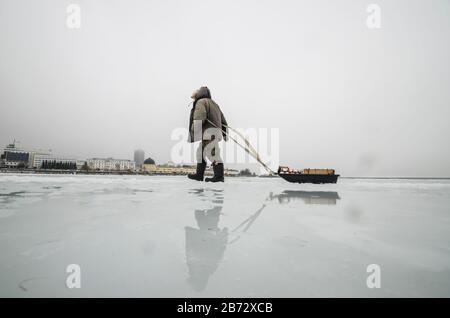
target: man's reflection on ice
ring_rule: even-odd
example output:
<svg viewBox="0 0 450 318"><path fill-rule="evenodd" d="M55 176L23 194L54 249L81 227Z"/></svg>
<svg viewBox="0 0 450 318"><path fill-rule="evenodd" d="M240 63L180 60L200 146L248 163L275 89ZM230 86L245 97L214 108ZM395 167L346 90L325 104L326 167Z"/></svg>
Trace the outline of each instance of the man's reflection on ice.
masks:
<svg viewBox="0 0 450 318"><path fill-rule="evenodd" d="M189 276L188 282L194 290L201 291L205 289L210 276L214 273L223 257L228 240L228 228L219 229L219 221L223 205L223 190L196 189L190 192L206 199L214 204L212 208L205 210L195 210L195 217L198 229L189 226L185 227L186 247L186 258Z"/></svg>

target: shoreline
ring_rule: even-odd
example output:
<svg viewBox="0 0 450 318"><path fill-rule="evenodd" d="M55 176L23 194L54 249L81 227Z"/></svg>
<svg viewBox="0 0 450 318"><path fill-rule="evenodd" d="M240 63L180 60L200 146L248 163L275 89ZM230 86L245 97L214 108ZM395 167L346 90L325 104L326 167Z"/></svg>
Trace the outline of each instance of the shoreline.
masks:
<svg viewBox="0 0 450 318"><path fill-rule="evenodd" d="M75 170L77 171L69 170L45 170L23 169L0 169L0 174L4 173L5 174L9 173L10 174L49 174L72 175L116 175L120 176L125 175L153 176L185 176L188 174L182 173L172 173L168 174L156 173L141 172L113 171L85 171ZM387 177L347 176L340 176L339 179L349 179L372 180L450 180L450 177ZM255 177L260 178L278 178L278 176L256 175L257 176L237 175L225 175L228 177L240 177L251 178Z"/></svg>
<svg viewBox="0 0 450 318"><path fill-rule="evenodd" d="M186 176L188 173L154 173L131 171L94 171L72 170L63 170L47 169L43 170L41 169L37 170L33 169L0 169L0 176L2 173L7 174L31 174L29 175L37 174L35 175L44 174L67 175L116 175L121 176L125 175L154 176ZM234 175L229 175L225 174L226 177L258 177L256 176ZM212 176L212 173L205 173L205 176Z"/></svg>

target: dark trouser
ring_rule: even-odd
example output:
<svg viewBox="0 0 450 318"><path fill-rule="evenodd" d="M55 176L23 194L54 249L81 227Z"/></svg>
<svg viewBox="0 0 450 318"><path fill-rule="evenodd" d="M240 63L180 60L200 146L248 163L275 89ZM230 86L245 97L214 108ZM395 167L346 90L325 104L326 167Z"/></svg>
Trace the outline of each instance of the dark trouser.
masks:
<svg viewBox="0 0 450 318"><path fill-rule="evenodd" d="M197 149L196 160L197 158L197 163L206 163L206 159L207 159L213 163L222 163L222 160L220 156L220 149L218 143L214 142L214 138L211 140L202 140L202 141Z"/></svg>

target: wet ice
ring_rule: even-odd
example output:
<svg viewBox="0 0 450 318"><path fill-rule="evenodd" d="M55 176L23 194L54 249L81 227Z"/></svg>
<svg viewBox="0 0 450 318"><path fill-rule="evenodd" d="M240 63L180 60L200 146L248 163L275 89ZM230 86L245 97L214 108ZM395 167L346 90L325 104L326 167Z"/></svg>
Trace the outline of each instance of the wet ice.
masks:
<svg viewBox="0 0 450 318"><path fill-rule="evenodd" d="M266 297L337 296L386 297L450 296L450 237L449 230L450 182L446 180L392 180L340 179L337 185L308 185L290 184L278 178L230 178L223 184L206 184L188 180L184 177L21 175L0 175L0 296L51 296L74 297L83 296L216 297ZM68 264L80 264L82 289L68 289L65 284ZM379 264L381 269L381 289L369 289L366 284L369 264Z"/></svg>

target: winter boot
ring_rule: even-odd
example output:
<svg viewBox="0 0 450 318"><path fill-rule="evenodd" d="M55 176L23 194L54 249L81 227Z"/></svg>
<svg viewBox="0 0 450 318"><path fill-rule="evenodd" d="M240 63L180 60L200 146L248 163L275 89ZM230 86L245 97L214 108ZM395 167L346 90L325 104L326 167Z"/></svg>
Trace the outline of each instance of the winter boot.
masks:
<svg viewBox="0 0 450 318"><path fill-rule="evenodd" d="M214 165L213 166L214 176L211 178L206 178L205 181L208 182L224 182L224 167L223 163L218 163Z"/></svg>
<svg viewBox="0 0 450 318"><path fill-rule="evenodd" d="M203 163L199 163L197 164L196 173L194 174L188 174L188 178L193 180L202 181L203 181L204 173L206 168L206 164L204 161Z"/></svg>

